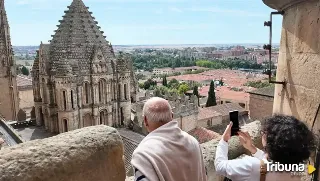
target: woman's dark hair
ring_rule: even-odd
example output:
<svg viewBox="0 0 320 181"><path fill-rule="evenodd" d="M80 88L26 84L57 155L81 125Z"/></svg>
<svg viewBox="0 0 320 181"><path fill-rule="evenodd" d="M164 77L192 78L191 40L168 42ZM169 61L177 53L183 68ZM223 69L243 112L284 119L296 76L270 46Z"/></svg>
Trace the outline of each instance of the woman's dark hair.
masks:
<svg viewBox="0 0 320 181"><path fill-rule="evenodd" d="M265 149L268 154L269 158L274 162L278 162L282 164L297 164L302 163L307 160L310 156L311 152L315 147L315 141L313 133L311 132L305 124L294 117L290 116L276 115L266 119L263 124L262 128L262 132L266 134L266 144Z"/></svg>

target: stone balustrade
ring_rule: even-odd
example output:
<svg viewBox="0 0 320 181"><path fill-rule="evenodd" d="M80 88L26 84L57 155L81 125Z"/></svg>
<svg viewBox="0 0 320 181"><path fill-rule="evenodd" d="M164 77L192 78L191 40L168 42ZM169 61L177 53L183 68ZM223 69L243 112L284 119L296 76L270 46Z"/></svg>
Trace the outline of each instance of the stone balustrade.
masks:
<svg viewBox="0 0 320 181"><path fill-rule="evenodd" d="M123 158L123 143L119 134L114 128L103 126L93 126L61 134L57 136L41 140L37 140L24 143L11 147L6 148L0 151L0 180L11 181L33 181L37 180L46 181L86 181L90 180L101 181L125 181L129 181L134 179L132 177L128 178L125 177L125 170ZM213 140L201 145L208 173L208 181L216 181L223 178L215 173L214 163L216 147L220 140ZM258 121L245 125L242 129L248 131L253 138L256 145L261 145L260 127L261 123ZM244 148L240 145L237 137L233 137L230 141L229 158L231 159L236 158L245 153Z"/></svg>
<svg viewBox="0 0 320 181"><path fill-rule="evenodd" d="M123 159L123 147L121 138L116 129L105 126L96 126L81 129L58 135L47 139L31 141L11 147L5 148L0 151L0 181L58 181L87 181L91 180L98 181L125 181L125 169Z"/></svg>

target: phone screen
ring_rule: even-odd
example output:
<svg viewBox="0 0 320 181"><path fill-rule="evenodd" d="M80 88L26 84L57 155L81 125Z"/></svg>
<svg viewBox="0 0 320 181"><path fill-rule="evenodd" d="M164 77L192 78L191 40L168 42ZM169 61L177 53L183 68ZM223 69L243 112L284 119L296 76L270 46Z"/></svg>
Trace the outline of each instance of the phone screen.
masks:
<svg viewBox="0 0 320 181"><path fill-rule="evenodd" d="M238 111L231 111L230 113L229 111L230 121L234 122L233 123L233 125L231 131L231 136L238 135L238 133L236 133L240 130L239 123L239 119L238 114L239 116L238 112L239 113Z"/></svg>

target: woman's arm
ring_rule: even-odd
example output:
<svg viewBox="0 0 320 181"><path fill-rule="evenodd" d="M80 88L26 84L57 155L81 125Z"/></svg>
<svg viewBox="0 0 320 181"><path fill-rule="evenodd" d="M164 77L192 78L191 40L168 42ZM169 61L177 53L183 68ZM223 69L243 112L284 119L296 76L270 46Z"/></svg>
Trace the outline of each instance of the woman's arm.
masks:
<svg viewBox="0 0 320 181"><path fill-rule="evenodd" d="M249 180L252 171L253 163L255 158L251 157L245 157L241 159L228 160L228 143L226 142L222 139L219 143L216 150L215 165L216 172L220 175L227 177L231 179L242 180Z"/></svg>

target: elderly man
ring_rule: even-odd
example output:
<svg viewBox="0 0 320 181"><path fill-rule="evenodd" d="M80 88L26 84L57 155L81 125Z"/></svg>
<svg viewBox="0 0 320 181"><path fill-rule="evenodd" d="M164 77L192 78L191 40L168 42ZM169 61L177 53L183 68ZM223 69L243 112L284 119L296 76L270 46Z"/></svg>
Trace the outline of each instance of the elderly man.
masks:
<svg viewBox="0 0 320 181"><path fill-rule="evenodd" d="M134 168L135 176L135 181L202 181L206 181L207 179L204 163L200 146L197 140L179 128L178 122L172 121L173 115L171 108L167 100L157 97L153 97L146 102L143 109L144 124L149 133L134 152L132 158L131 162Z"/></svg>

